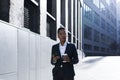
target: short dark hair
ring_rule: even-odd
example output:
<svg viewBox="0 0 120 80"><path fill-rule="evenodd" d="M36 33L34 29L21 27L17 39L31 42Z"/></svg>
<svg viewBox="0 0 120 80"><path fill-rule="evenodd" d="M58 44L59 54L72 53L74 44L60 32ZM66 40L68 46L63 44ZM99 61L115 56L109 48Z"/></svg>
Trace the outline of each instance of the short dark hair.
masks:
<svg viewBox="0 0 120 80"><path fill-rule="evenodd" d="M58 32L59 34L60 30L65 30L65 28L64 27L60 27L59 29L58 27Z"/></svg>

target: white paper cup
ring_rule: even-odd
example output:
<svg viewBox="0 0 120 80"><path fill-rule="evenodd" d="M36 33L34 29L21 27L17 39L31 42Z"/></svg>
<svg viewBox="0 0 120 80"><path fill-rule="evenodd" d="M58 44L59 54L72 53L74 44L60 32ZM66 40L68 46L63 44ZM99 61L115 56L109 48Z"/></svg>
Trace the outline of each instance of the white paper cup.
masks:
<svg viewBox="0 0 120 80"><path fill-rule="evenodd" d="M67 54L63 54L62 57L69 56ZM63 63L66 63L68 61L64 61L63 59Z"/></svg>

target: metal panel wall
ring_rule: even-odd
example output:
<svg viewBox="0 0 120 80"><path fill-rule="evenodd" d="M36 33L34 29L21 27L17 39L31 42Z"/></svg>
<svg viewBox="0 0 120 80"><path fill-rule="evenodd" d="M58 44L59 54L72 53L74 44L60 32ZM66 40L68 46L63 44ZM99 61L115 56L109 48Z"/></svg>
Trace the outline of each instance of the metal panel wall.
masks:
<svg viewBox="0 0 120 80"><path fill-rule="evenodd" d="M40 70L41 74L39 75L41 75L41 79L39 80L48 80L46 79L52 80L52 65L50 63L51 49L51 45L53 44L50 39L51 38L47 38L41 37L40 42L41 46L40 47L41 58L40 56L41 60L41 64L40 62L41 66L40 64ZM47 74L47 78L46 76Z"/></svg>
<svg viewBox="0 0 120 80"><path fill-rule="evenodd" d="M29 65L30 62L29 61L30 58L28 57L30 56L29 51L29 33L25 31L19 29L18 32L18 80L29 80L29 71L30 73L29 68L30 68Z"/></svg>
<svg viewBox="0 0 120 80"><path fill-rule="evenodd" d="M41 63L41 58L39 57L42 57L40 52L41 52L40 46L41 46L40 42L41 40L40 36L36 36L35 39L36 37L36 80L43 80L39 78L41 78L41 74L40 76L41 72L40 71L41 67L40 69Z"/></svg>
<svg viewBox="0 0 120 80"><path fill-rule="evenodd" d="M41 36L37 34L35 34L26 29L14 27L15 26L10 25L7 23L1 23L0 21L0 79L3 80L48 80L46 79L52 80L52 67L54 67L50 64L51 54L51 50L52 44L56 43L52 40L50 38Z"/></svg>
<svg viewBox="0 0 120 80"><path fill-rule="evenodd" d="M17 76L16 77L17 73L17 29L11 26L4 23L0 23L0 79L3 80L16 80Z"/></svg>
<svg viewBox="0 0 120 80"><path fill-rule="evenodd" d="M36 80L36 42L35 38L36 40L35 36L36 38L35 34L30 34L30 41L29 45L30 49L29 47L30 51L29 55L30 61L29 59L30 63L29 65L30 69L30 76L29 74L30 78L29 80Z"/></svg>

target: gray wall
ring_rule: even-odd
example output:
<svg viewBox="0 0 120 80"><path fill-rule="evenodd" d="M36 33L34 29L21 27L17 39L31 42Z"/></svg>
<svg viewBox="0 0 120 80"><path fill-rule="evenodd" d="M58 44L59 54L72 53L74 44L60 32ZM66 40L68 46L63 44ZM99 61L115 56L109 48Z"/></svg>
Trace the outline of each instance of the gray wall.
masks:
<svg viewBox="0 0 120 80"><path fill-rule="evenodd" d="M9 23L7 23L0 21L0 80L49 80L47 79L52 80L52 76L51 72L52 66L50 63L51 49L52 44L56 43L50 39L46 37L43 37L37 34L35 34L26 29L22 28L18 28L8 24Z"/></svg>

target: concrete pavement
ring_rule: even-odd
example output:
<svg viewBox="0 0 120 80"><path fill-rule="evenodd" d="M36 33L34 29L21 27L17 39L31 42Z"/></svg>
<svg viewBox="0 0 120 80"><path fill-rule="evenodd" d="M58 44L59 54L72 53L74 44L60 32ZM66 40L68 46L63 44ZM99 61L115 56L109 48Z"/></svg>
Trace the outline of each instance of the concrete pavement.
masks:
<svg viewBox="0 0 120 80"><path fill-rule="evenodd" d="M81 60L80 61L79 63L75 65L75 71L76 73L75 80L120 80L120 57L118 56L109 56L105 57L97 56L98 57L94 56L92 57L87 57Z"/></svg>

